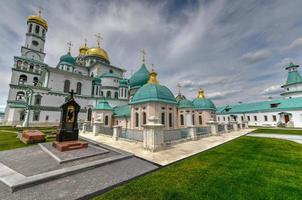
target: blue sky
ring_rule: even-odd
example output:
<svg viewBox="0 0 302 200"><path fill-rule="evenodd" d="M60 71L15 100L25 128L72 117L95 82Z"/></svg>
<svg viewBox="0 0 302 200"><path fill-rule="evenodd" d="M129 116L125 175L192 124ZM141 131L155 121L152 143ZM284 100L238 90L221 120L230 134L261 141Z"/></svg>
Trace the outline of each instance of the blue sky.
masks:
<svg viewBox="0 0 302 200"><path fill-rule="evenodd" d="M3 0L1 3L6 5L0 7L0 109L5 107L13 62L13 56L20 55L20 47L25 43L26 17L36 12L38 6L43 6L43 17L48 21L49 27L47 35L45 52L47 53L45 62L55 67L60 56L66 53L67 49L66 43L71 40L73 44L72 52L74 56L78 55L78 48L87 37L89 46L96 46L94 34L100 32L103 37L102 46L108 53L112 64L128 70L127 76L138 69L141 63L140 49L145 48L147 52L147 64L151 69L151 63L154 63L160 83L166 85L175 93L178 81L182 86L182 93L191 99L196 96L198 88L203 87L207 97L211 98L218 105L235 103L239 101L248 102L266 99L270 96L278 99L281 91L280 87L286 80L287 74L283 66L290 61L302 65L302 20L302 0L248 0L236 1L230 0L176 1L143 1L139 0L119 1L85 1L75 0L29 1Z"/></svg>

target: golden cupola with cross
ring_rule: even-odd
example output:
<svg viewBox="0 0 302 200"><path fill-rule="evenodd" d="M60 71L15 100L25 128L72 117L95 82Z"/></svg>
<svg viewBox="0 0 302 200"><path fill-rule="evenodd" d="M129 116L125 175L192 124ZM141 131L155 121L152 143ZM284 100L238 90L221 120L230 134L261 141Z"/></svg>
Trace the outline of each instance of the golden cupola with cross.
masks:
<svg viewBox="0 0 302 200"><path fill-rule="evenodd" d="M46 32L48 29L48 24L46 20L42 18L41 12L42 14L42 8L39 8L38 13L38 15L32 15L28 16L27 21L27 23L35 23L40 25L45 28Z"/></svg>
<svg viewBox="0 0 302 200"><path fill-rule="evenodd" d="M100 47L100 40L103 38L99 35L101 34L98 34L94 36L98 37L97 38L97 47L94 47L90 48L87 50L85 55L87 56L91 56L99 58L102 60L106 61L106 62L110 63L108 54L107 53L104 49Z"/></svg>

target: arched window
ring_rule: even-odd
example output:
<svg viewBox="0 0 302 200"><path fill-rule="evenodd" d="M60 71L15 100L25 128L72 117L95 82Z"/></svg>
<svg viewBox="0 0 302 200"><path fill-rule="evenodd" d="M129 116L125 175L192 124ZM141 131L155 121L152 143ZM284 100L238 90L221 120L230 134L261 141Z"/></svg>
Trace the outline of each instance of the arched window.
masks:
<svg viewBox="0 0 302 200"><path fill-rule="evenodd" d="M94 77L94 73L92 71L91 76L92 77Z"/></svg>
<svg viewBox="0 0 302 200"><path fill-rule="evenodd" d="M173 113L169 113L169 127L173 127L172 114Z"/></svg>
<svg viewBox="0 0 302 200"><path fill-rule="evenodd" d="M108 125L109 123L109 117L107 116L105 116L105 125Z"/></svg>
<svg viewBox="0 0 302 200"><path fill-rule="evenodd" d="M79 81L77 84L76 93L79 95L81 95L81 89L82 85Z"/></svg>
<svg viewBox="0 0 302 200"><path fill-rule="evenodd" d="M35 94L34 105L40 105L41 104L41 100L42 96L39 94L37 94L36 96Z"/></svg>
<svg viewBox="0 0 302 200"><path fill-rule="evenodd" d="M103 91L101 91L101 95L103 98L104 94Z"/></svg>
<svg viewBox="0 0 302 200"><path fill-rule="evenodd" d="M146 112L143 112L143 124L146 124Z"/></svg>
<svg viewBox="0 0 302 200"><path fill-rule="evenodd" d="M29 70L32 71L34 70L34 65L32 64L30 64Z"/></svg>
<svg viewBox="0 0 302 200"><path fill-rule="evenodd" d="M70 81L69 80L65 80L64 85L64 92L67 93L70 91Z"/></svg>
<svg viewBox="0 0 302 200"><path fill-rule="evenodd" d="M165 113L161 113L161 124L165 125Z"/></svg>
<svg viewBox="0 0 302 200"><path fill-rule="evenodd" d="M19 68L21 68L22 64L22 61L18 60L17 63L16 67Z"/></svg>
<svg viewBox="0 0 302 200"><path fill-rule="evenodd" d="M27 82L27 76L23 74L21 76L20 74L19 80L19 84L23 84Z"/></svg>
<svg viewBox="0 0 302 200"><path fill-rule="evenodd" d="M88 108L87 117L87 121L91 121L92 113L92 109L90 108Z"/></svg>
<svg viewBox="0 0 302 200"><path fill-rule="evenodd" d="M110 68L109 73L113 73L113 70L111 69Z"/></svg>
<svg viewBox="0 0 302 200"><path fill-rule="evenodd" d="M25 93L22 91L18 91L20 92L17 92L16 96L16 100L19 101L24 101L25 99Z"/></svg>
<svg viewBox="0 0 302 200"><path fill-rule="evenodd" d="M135 127L139 127L139 114L137 113L135 113Z"/></svg>
<svg viewBox="0 0 302 200"><path fill-rule="evenodd" d="M114 94L114 98L117 99L118 99L118 92L115 92Z"/></svg>
<svg viewBox="0 0 302 200"><path fill-rule="evenodd" d="M98 95L99 89L98 85L97 87L96 85L96 95Z"/></svg>
<svg viewBox="0 0 302 200"><path fill-rule="evenodd" d="M192 114L192 125L195 125L195 116L196 115Z"/></svg>
<svg viewBox="0 0 302 200"><path fill-rule="evenodd" d="M34 87L35 86L37 86L38 82L38 77L34 77L33 80Z"/></svg>
<svg viewBox="0 0 302 200"><path fill-rule="evenodd" d="M35 27L35 33L38 34L39 34L40 28L37 24Z"/></svg>
<svg viewBox="0 0 302 200"><path fill-rule="evenodd" d="M182 113L180 116L180 124L183 125L184 125L184 115Z"/></svg>
<svg viewBox="0 0 302 200"><path fill-rule="evenodd" d="M30 24L29 29L29 33L33 32L32 31L32 26L34 25Z"/></svg>
<svg viewBox="0 0 302 200"><path fill-rule="evenodd" d="M42 36L44 39L45 35L45 29L42 29Z"/></svg>
<svg viewBox="0 0 302 200"><path fill-rule="evenodd" d="M107 91L106 97L109 98L111 98L111 91Z"/></svg>
<svg viewBox="0 0 302 200"><path fill-rule="evenodd" d="M20 119L19 117L20 121L24 121L25 117L25 111L23 109L20 113Z"/></svg>
<svg viewBox="0 0 302 200"><path fill-rule="evenodd" d="M199 123L201 126L202 122L202 117L203 116L199 115Z"/></svg>

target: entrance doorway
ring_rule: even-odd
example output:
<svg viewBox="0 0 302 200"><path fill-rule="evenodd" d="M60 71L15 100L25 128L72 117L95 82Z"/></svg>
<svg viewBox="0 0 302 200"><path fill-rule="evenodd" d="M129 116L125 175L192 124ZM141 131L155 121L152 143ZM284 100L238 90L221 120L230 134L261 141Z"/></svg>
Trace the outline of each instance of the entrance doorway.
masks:
<svg viewBox="0 0 302 200"><path fill-rule="evenodd" d="M285 123L289 122L289 115L284 115L284 117Z"/></svg>

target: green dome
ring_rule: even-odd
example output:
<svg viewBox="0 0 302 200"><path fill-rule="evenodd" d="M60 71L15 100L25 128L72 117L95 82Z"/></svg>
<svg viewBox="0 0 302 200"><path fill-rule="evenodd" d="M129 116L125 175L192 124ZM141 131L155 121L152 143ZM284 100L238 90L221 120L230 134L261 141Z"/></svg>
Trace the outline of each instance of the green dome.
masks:
<svg viewBox="0 0 302 200"><path fill-rule="evenodd" d="M102 99L102 101L101 99L94 110L114 110L112 108L105 99Z"/></svg>
<svg viewBox="0 0 302 200"><path fill-rule="evenodd" d="M142 64L139 70L133 74L129 80L130 87L135 87L140 86L138 87L142 86L148 82L149 78L149 72L146 67L145 64Z"/></svg>
<svg viewBox="0 0 302 200"><path fill-rule="evenodd" d="M194 106L192 102L190 100L186 99L182 99L178 101L178 108L194 108Z"/></svg>
<svg viewBox="0 0 302 200"><path fill-rule="evenodd" d="M101 78L97 76L93 78L92 83L94 85L101 85Z"/></svg>
<svg viewBox="0 0 302 200"><path fill-rule="evenodd" d="M193 100L193 104L195 108L195 109L200 110L207 110L209 109L216 110L216 108L214 104L210 99L204 98L196 98Z"/></svg>
<svg viewBox="0 0 302 200"><path fill-rule="evenodd" d="M128 84L128 80L127 79L123 79L119 81L119 86L127 86Z"/></svg>
<svg viewBox="0 0 302 200"><path fill-rule="evenodd" d="M60 64L64 64L75 65L76 64L76 60L72 57L70 53L67 53L67 54L60 57Z"/></svg>
<svg viewBox="0 0 302 200"><path fill-rule="evenodd" d="M177 103L173 94L167 87L162 85L150 83L144 85L136 92L131 101L130 104L135 104L147 102L161 102L175 104Z"/></svg>

